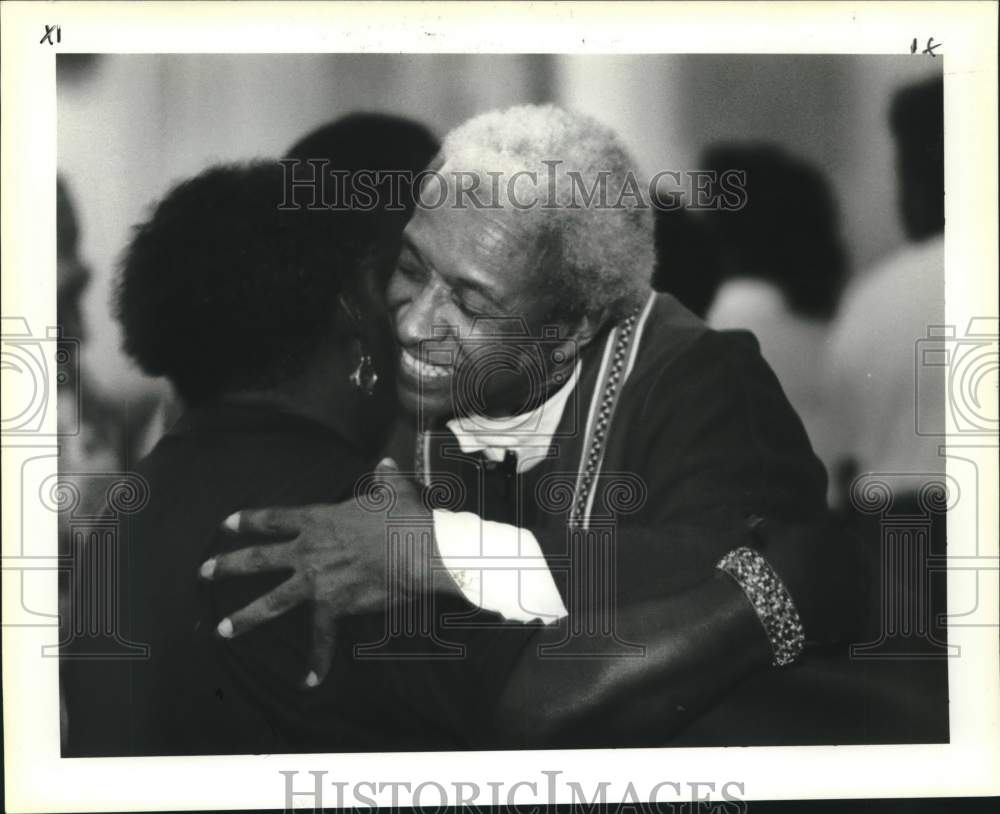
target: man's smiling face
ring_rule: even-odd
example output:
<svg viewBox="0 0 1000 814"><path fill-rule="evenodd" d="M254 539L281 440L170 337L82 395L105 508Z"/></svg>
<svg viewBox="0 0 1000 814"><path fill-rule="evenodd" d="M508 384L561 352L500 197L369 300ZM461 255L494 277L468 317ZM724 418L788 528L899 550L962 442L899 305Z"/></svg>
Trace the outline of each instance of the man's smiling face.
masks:
<svg viewBox="0 0 1000 814"><path fill-rule="evenodd" d="M401 351L398 375L399 395L403 408L432 420L473 413L492 415L516 414L530 408L546 396L550 387L564 380L562 371L573 359L573 340L530 341L540 338L557 298L540 283L544 253L542 243L522 219L504 211L444 206L436 209L418 208L404 233L402 251L388 288L388 301ZM571 333L564 324L554 326L563 340Z"/></svg>

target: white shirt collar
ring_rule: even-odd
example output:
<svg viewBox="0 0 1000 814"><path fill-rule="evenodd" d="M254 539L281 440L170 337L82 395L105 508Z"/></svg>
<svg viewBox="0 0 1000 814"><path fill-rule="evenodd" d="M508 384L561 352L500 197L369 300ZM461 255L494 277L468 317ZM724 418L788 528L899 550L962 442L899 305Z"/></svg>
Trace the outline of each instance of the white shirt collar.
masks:
<svg viewBox="0 0 1000 814"><path fill-rule="evenodd" d="M463 454L473 454L480 451L490 460L502 462L508 450L517 455L517 472L524 473L547 457L553 437L562 417L568 399L578 381L582 364L578 359L572 376L559 390L543 403L527 413L499 419L480 416L457 418L447 421L447 426L457 439Z"/></svg>

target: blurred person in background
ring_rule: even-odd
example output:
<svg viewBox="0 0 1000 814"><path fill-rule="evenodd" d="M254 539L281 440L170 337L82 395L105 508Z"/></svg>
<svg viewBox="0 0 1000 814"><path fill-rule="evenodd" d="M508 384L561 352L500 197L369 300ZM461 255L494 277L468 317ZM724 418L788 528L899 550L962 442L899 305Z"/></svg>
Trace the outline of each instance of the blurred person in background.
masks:
<svg viewBox="0 0 1000 814"><path fill-rule="evenodd" d="M890 472L911 471L922 446L914 436L914 346L943 305L940 229L943 225L940 83L935 101L933 88L904 91L894 105L892 120L900 150L901 206L909 235L922 241L904 250L873 277L864 276L840 298L847 270L834 201L826 178L815 168L772 147L734 146L708 150L706 168L746 170L747 205L742 211L710 213L726 263L726 280L708 314L709 323L719 328L750 328L806 426L814 448L830 469L832 492L842 495L852 469L878 462ZM771 744L803 743L808 721L817 713L799 699L823 697L823 714L842 743L857 738L869 743L938 742L948 739L947 658L888 658L889 653L940 655L945 633L934 621L946 608L944 592L935 590L929 603L915 593L933 580L921 572L918 586L895 584L887 591L888 580L898 577L881 558L883 528L878 515L853 516L839 512L866 554L857 571L880 582L860 608L865 622L851 645L829 648L794 672L776 675L769 686L755 676L701 721L702 730L685 739L691 746L712 743L709 733L762 725L759 710L782 710L782 717L804 727L798 737L778 732ZM933 639L896 638L884 626L891 617L913 627L909 632L932 631ZM912 545L902 561L923 566ZM907 512L907 496L894 495L896 510ZM944 513L935 518L935 536L944 531ZM887 595L899 598L899 606L883 607ZM931 544L943 555L943 536ZM943 407L942 392L928 394Z"/></svg>
<svg viewBox="0 0 1000 814"><path fill-rule="evenodd" d="M922 369L919 388L915 375L917 341L928 336L928 329L944 324L944 211L943 80L937 78L902 88L892 100L889 122L895 144L898 211L908 242L869 271L860 275L848 290L833 329L829 352L830 384L828 395L838 415L840 467L845 473L878 472L925 474L930 478L944 472L944 459L937 453L944 427L944 367ZM918 412L925 428L938 429L934 434L916 434ZM842 484L840 499L846 500L846 487Z"/></svg>
<svg viewBox="0 0 1000 814"><path fill-rule="evenodd" d="M85 361L83 352L87 337L83 315L83 298L91 282L91 272L79 255L79 222L66 180L60 176L57 180L57 318L62 338L69 341L74 350L76 363L65 366L66 375L58 381L60 448L60 470L65 473L107 472L119 470L124 464L128 437L117 406L94 391L89 385L89 378L78 369ZM85 500L84 511L100 497L93 496Z"/></svg>
<svg viewBox="0 0 1000 814"><path fill-rule="evenodd" d="M654 238L656 249L656 263L651 284L656 291L668 292L699 317L704 318L715 296L722 277L721 258L717 243L707 226L705 217L693 213L685 208L655 208Z"/></svg>
<svg viewBox="0 0 1000 814"><path fill-rule="evenodd" d="M108 509L108 490L118 473L125 472L144 450L156 404L154 398L146 397L129 402L115 401L92 386L88 368L94 361L87 351L88 334L83 313L83 299L91 283L92 273L80 255L80 225L68 183L62 175L58 175L56 189L57 262L57 321L63 346L68 350L70 361L60 366L60 375L57 379L57 421L59 437L58 466L60 488L73 498L58 513L58 543L60 554L65 560L71 559L80 541L72 538L74 518L90 518L101 515ZM62 636L67 636L72 610L71 588L66 571L60 571L58 590ZM65 702L61 691L60 704L63 737L68 733Z"/></svg>
<svg viewBox="0 0 1000 814"><path fill-rule="evenodd" d="M59 418L61 435L60 462L63 472L118 472L145 454L162 432L171 416L163 385L139 396L121 400L95 388L88 370L96 361L88 351L88 334L84 316L83 301L92 280L92 273L79 254L80 231L79 220L67 180L60 175L57 179L57 317L62 336L75 345L76 365L67 366L68 376L59 382ZM79 432L66 432L67 422L74 421L79 414Z"/></svg>
<svg viewBox="0 0 1000 814"><path fill-rule="evenodd" d="M57 424L60 437L58 468L62 481L72 481L80 496L78 508L84 514L100 513L104 490L85 474L118 471L123 461L116 416L108 406L94 400L88 396L86 409L81 389L84 381L79 372L85 335L82 311L82 299L92 275L79 256L79 225L66 181L58 175L56 192L57 258L57 319L62 340L72 349L71 363L63 367L65 375L57 379ZM72 512L64 509L58 514L58 546L61 557L71 557L70 525ZM60 572L58 589L61 620L68 620L70 611L70 588L66 572ZM61 687L60 698L61 734L64 742L69 729L65 699Z"/></svg>
<svg viewBox="0 0 1000 814"><path fill-rule="evenodd" d="M430 163L440 147L438 140L422 123L400 116L371 112L356 112L338 118L313 130L295 143L285 154L286 178L307 182L317 178L316 171L323 173L331 187L337 183L333 173L338 174L342 195L362 192L357 174L363 171L387 173L380 183L373 184L375 200L371 209L350 208L331 210L331 219L345 235L350 235L354 247L361 252L373 272L364 278L380 297L392 272L400 247L402 232L413 211L416 194L413 178ZM293 188L293 199L304 205L312 193L309 183ZM407 173L406 177L393 181L390 172ZM394 192L393 183L403 183L405 187Z"/></svg>
<svg viewBox="0 0 1000 814"><path fill-rule="evenodd" d="M757 337L763 355L775 372L785 392L805 426L814 450L828 466L836 451L835 421L826 399L824 362L830 327L847 273L847 260L839 228L837 208L827 179L817 168L773 145L729 144L707 149L701 165L718 173L733 169L745 171L746 206L739 211L715 211L709 214L711 228L723 260L723 281L707 314L707 322L716 329L748 329Z"/></svg>
<svg viewBox="0 0 1000 814"><path fill-rule="evenodd" d="M889 123L895 144L898 211L908 242L851 284L833 328L828 360L829 378L828 400L839 421L839 505L864 542L872 565L880 570L885 607L871 608L866 641L879 641L884 651L891 647L929 656L913 663L907 679L912 691L923 693L928 710L936 710L947 693L946 640L947 583L944 574L932 571L927 558L946 556L947 505L953 496L945 480L945 459L938 449L944 443L947 366L929 363L920 354L920 341L933 334L941 337L944 323L944 230L945 222L943 81L940 77L907 86L896 93L890 105ZM862 484L881 480L891 491L891 504L885 511L926 522L927 533L891 539L885 536L883 514L865 505ZM896 618L896 627L886 641L886 618Z"/></svg>

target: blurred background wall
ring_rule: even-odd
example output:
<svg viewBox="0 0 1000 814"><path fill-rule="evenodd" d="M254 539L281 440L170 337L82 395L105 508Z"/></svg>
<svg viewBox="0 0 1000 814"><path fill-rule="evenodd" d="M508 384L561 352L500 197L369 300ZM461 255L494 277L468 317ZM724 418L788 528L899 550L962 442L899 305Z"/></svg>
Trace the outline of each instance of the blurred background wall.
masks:
<svg viewBox="0 0 1000 814"><path fill-rule="evenodd" d="M697 169L701 150L716 141L750 140L774 142L825 170L834 186L853 274L860 274L904 241L897 215L895 167L886 116L891 93L898 87L940 70L935 60L892 56L647 55L629 56L348 54L344 55L60 55L58 66L58 163L75 202L81 229L81 253L95 276L85 301L91 376L98 387L127 398L151 387L123 356L108 304L115 264L133 226L172 184L215 162L279 155L308 130L343 113L359 110L394 112L420 119L440 135L477 112L518 103L550 101L589 112L620 131L645 172Z"/></svg>

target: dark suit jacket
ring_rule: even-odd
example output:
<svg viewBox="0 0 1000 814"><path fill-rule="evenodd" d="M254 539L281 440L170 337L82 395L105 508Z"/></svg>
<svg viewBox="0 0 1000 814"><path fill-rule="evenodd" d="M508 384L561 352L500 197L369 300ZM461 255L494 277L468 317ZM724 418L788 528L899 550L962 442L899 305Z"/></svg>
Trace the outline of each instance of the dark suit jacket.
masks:
<svg viewBox="0 0 1000 814"><path fill-rule="evenodd" d="M750 332L712 330L669 295L656 296L632 370L609 427L603 469L596 485L591 528L606 535L603 542L567 531L570 501L559 499L575 481L582 452L582 440L604 343L598 340L584 352L580 381L568 401L551 446L551 457L520 476L477 455L465 455L447 428L432 434L429 459L431 478L446 473L466 483L464 509L532 530L539 541L571 616L598 602L613 608L682 591L708 579L722 555L741 545L759 546L804 608L819 564L767 543L776 535L831 534L843 542L844 557L854 553L826 508L826 474L799 419ZM941 741L947 737L947 705L944 662L851 661L845 641L837 643L832 631L844 632L843 615L862 615L868 586L865 575L838 568L842 601L835 608L815 607L803 619L809 639L824 646L791 668L762 670L683 734L676 742L700 745ZM915 691L908 688L907 677L926 672ZM400 452L408 441L398 438Z"/></svg>
<svg viewBox="0 0 1000 814"><path fill-rule="evenodd" d="M603 466L596 484L591 526L614 528L616 577L622 602L637 602L686 589L708 578L721 557L736 546L750 543L750 521L757 516L783 525L826 523L826 472L814 454L802 424L748 332L713 332L669 295L658 295L642 336L633 371L624 386L609 428ZM491 519L532 529L539 541L567 603L570 585L574 551L566 530L570 503L558 500L559 488L574 484L582 454L583 437L605 342L598 340L585 350L580 380L567 402L547 459L515 479L476 455L464 455L451 432L443 428L433 434L430 445L431 479L447 473L465 483L463 508ZM794 583L793 564L786 563L781 576Z"/></svg>

